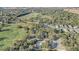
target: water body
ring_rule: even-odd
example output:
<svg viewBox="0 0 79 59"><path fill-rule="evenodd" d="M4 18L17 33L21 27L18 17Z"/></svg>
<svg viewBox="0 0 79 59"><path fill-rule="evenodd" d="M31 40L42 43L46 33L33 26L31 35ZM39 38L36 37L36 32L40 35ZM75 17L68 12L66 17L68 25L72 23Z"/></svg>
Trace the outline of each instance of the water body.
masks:
<svg viewBox="0 0 79 59"><path fill-rule="evenodd" d="M30 12L28 13L24 13L17 16L18 17L24 16L30 14Z"/></svg>

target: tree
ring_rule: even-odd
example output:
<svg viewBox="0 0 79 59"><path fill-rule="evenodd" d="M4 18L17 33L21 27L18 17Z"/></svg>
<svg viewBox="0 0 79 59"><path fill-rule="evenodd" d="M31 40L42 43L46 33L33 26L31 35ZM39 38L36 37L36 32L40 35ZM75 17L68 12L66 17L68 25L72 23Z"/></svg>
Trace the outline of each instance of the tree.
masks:
<svg viewBox="0 0 79 59"><path fill-rule="evenodd" d="M0 32L2 29L2 24L0 24Z"/></svg>

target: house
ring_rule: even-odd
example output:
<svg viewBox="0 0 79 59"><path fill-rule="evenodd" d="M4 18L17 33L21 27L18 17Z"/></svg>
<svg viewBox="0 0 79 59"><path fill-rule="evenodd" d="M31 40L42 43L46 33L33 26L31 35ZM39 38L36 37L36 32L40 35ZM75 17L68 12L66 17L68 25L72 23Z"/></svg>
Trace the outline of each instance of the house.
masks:
<svg viewBox="0 0 79 59"><path fill-rule="evenodd" d="M37 43L36 41L36 46L34 46L38 49L40 49L42 45L42 43L43 42L39 41Z"/></svg>
<svg viewBox="0 0 79 59"><path fill-rule="evenodd" d="M57 48L58 44L59 43L55 40L52 40L50 44L50 47L53 48Z"/></svg>
<svg viewBox="0 0 79 59"><path fill-rule="evenodd" d="M43 39L48 37L48 32L44 31L40 34L40 38Z"/></svg>

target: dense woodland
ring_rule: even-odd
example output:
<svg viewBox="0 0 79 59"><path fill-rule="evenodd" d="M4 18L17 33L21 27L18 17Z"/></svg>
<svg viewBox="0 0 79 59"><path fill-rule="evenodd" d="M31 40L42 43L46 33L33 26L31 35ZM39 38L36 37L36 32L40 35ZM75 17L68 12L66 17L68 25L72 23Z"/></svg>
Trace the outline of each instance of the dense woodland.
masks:
<svg viewBox="0 0 79 59"><path fill-rule="evenodd" d="M38 9L38 7L34 8L35 7L29 8L31 7L27 8L23 7L12 8L4 7L5 8L0 8L0 50L3 51L64 51L62 50L67 51L78 51L79 49L79 14L69 12L64 10L65 8L52 7L48 8L42 7L44 8L39 7Z"/></svg>

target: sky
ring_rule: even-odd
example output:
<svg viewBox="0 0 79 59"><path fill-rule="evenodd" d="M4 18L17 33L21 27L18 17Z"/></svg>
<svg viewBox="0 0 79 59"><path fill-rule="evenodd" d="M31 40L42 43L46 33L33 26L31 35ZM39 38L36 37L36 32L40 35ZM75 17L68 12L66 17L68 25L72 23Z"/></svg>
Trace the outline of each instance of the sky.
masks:
<svg viewBox="0 0 79 59"><path fill-rule="evenodd" d="M0 0L0 7L79 7L79 0Z"/></svg>

